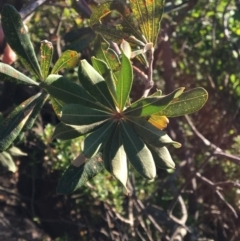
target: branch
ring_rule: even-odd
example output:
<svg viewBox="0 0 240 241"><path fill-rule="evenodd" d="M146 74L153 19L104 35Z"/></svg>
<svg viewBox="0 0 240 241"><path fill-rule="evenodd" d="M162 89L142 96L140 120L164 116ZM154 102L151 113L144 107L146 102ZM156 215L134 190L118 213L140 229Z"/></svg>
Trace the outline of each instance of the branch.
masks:
<svg viewBox="0 0 240 241"><path fill-rule="evenodd" d="M206 146L210 147L213 151L213 155L217 155L228 158L229 159L233 162L238 165L240 165L240 157L235 155L230 154L225 152L220 148L214 144L212 143L201 134L197 129L191 120L189 116L185 115L185 118L187 122L196 136L202 141L205 145Z"/></svg>

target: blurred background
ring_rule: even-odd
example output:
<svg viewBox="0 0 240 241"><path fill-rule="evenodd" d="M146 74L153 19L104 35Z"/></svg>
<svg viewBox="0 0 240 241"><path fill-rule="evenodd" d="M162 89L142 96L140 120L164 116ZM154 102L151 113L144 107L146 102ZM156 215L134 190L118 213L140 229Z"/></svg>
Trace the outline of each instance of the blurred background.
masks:
<svg viewBox="0 0 240 241"><path fill-rule="evenodd" d="M79 240L154 241L158 240L167 241L240 241L240 111L240 0L166 0L164 13L155 53L154 74L155 87L160 88L165 95L178 87L186 87L186 90L199 86L205 87L209 94L209 99L206 105L198 112L189 116L178 118L172 118L166 130L173 139L182 143L182 149L169 148L177 169L170 171L158 169L158 177L153 181L145 180L131 169L129 175L129 183L134 191L128 196L124 195L121 185L107 172L101 173L78 191L68 196L57 195L55 189L63 171L80 151L81 138L68 141L52 140L51 136L58 121L49 103L45 105L33 129L25 133L22 143L7 156L0 155L0 240L41 240L72 241ZM55 50L53 58L54 63L64 50L71 49L80 52L81 58L89 60L93 53L94 34L89 27L90 6L101 1L85 0L58 0L54 1L46 0L44 4L35 10L25 21L37 53L39 53L40 42L45 39L52 42ZM6 83L0 79L0 111L3 118L17 105L36 92L33 88ZM38 1L16 0L0 0L0 11L5 3L13 4L19 11L27 4ZM141 79L136 78L131 95L134 100L142 96L143 86ZM61 73L75 80L77 79L77 68ZM20 62L16 61L13 66L27 75L29 70L23 68Z"/></svg>

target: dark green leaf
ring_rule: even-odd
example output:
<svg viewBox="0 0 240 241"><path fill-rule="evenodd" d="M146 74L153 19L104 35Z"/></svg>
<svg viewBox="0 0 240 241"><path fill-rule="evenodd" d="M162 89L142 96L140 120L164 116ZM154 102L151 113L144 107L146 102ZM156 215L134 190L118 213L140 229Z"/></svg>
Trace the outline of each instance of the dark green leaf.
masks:
<svg viewBox="0 0 240 241"><path fill-rule="evenodd" d="M128 120L132 122L132 126L134 130L140 137L142 139L149 144L158 147L162 147L166 145L172 144L173 146L177 148L181 147L181 144L172 140L165 132L160 130L144 119L142 118L136 118L134 119L132 118Z"/></svg>
<svg viewBox="0 0 240 241"><path fill-rule="evenodd" d="M21 16L13 6L6 4L6 6L5 4L1 13L2 19L2 26L4 31L5 37L7 41L11 47L17 54L19 58L25 66L25 68L29 69L39 77L39 79L42 79L42 75L40 67L35 54L33 46L30 40L30 38L24 25L21 19Z"/></svg>
<svg viewBox="0 0 240 241"><path fill-rule="evenodd" d="M25 101L15 108L0 124L0 152L6 150L13 142L21 132L23 128L27 122L33 111L36 104L40 95L40 93Z"/></svg>
<svg viewBox="0 0 240 241"><path fill-rule="evenodd" d="M170 154L167 148L168 147L156 147L149 145L148 146L148 147L151 152L155 162L156 166L160 168L167 169L174 169L175 167L175 163L174 163Z"/></svg>
<svg viewBox="0 0 240 241"><path fill-rule="evenodd" d="M84 88L84 89L88 91L88 93L92 95L97 101L101 103L105 106L110 108L115 109L115 106L111 95L109 91L106 83L102 76L85 60L82 60L79 69L78 73L80 82Z"/></svg>
<svg viewBox="0 0 240 241"><path fill-rule="evenodd" d="M121 121L120 126L121 134L125 151L127 155L128 159L132 165L138 172L141 175L146 178L151 179L155 178L156 174L156 168L152 155L150 151L144 143L138 136L132 128L125 121Z"/></svg>
<svg viewBox="0 0 240 241"><path fill-rule="evenodd" d="M105 121L101 121L88 125L83 125L79 126L75 125L69 125L62 123L62 122L57 125L54 131L53 137L52 137L53 139L56 138L63 140L67 140L76 138L82 135L86 134L95 130L101 126L104 122Z"/></svg>
<svg viewBox="0 0 240 241"><path fill-rule="evenodd" d="M9 65L2 63L0 63L0 76L1 80L14 82L16 84L30 85L31 86L35 85L39 85L39 84L25 75L15 69Z"/></svg>
<svg viewBox="0 0 240 241"><path fill-rule="evenodd" d="M79 85L70 81L66 78L60 75L49 75L47 79L42 83L41 82L41 87L45 88L47 91L51 96L52 97L57 99L67 104L73 103L85 105L91 107L100 108L104 108L104 106L100 103L96 103L95 99L90 95Z"/></svg>
<svg viewBox="0 0 240 241"><path fill-rule="evenodd" d="M148 42L152 42L155 46L157 36L158 36L159 31L159 27L163 12L164 4L164 0L133 0L135 1L130 1L130 5L134 15L139 24L142 33L146 38Z"/></svg>
<svg viewBox="0 0 240 241"><path fill-rule="evenodd" d="M117 86L117 95L118 107L121 112L124 108L129 97L130 92L131 90L133 79L133 73L132 66L130 61L122 51L122 61L121 68L118 79Z"/></svg>
<svg viewBox="0 0 240 241"><path fill-rule="evenodd" d="M52 70L51 74L56 74L61 70L65 68L70 69L76 67L79 61L79 54L77 52L70 50L66 50L59 58L55 64Z"/></svg>
<svg viewBox="0 0 240 241"><path fill-rule="evenodd" d="M80 165L76 166L74 165L70 165L66 171L64 173L59 182L56 190L58 194L68 194L73 192L84 185L88 181L95 176L104 169L104 166L101 158L101 154L100 153L88 160L81 154L77 159L83 159L83 160Z"/></svg>
<svg viewBox="0 0 240 241"><path fill-rule="evenodd" d="M116 104L117 104L116 98L117 100L116 93L116 87L112 70L110 69L109 68L105 62L101 60L94 57L93 57L91 58L94 69L96 69L100 75L102 75L105 80L106 83L109 91L112 97Z"/></svg>
<svg viewBox="0 0 240 241"><path fill-rule="evenodd" d="M68 104L63 107L62 112L61 121L67 124L72 125L86 125L93 124L93 123L109 119L111 117L111 113L106 111L104 111L97 109L89 108L88 106L84 106L79 104Z"/></svg>
<svg viewBox="0 0 240 241"><path fill-rule="evenodd" d="M183 115L192 113L197 111L203 107L206 102L208 98L208 94L206 90L202 88L199 87L185 92L180 96L177 98L173 99L170 103L164 110L160 111L157 115L170 117L174 117L181 116Z"/></svg>
<svg viewBox="0 0 240 241"><path fill-rule="evenodd" d="M108 140L114 130L115 126L115 122L111 121L109 121L88 135L81 144L82 148L82 153L83 153L85 157L89 158L93 156L102 149L105 144Z"/></svg>
<svg viewBox="0 0 240 241"><path fill-rule="evenodd" d="M74 50L78 52L80 52L83 50L95 39L96 35L93 30L89 27L87 27L85 28L75 29L69 32L64 36L64 40L69 43L65 48L65 49L69 49Z"/></svg>
<svg viewBox="0 0 240 241"><path fill-rule="evenodd" d="M45 40L41 42L41 46L40 48L41 52L40 65L42 71L43 79L45 80L49 74L49 71L52 59L53 51L53 47L52 43L46 40Z"/></svg>
<svg viewBox="0 0 240 241"><path fill-rule="evenodd" d="M148 116L159 112L166 108L170 103L172 100L178 97L183 93L184 89L185 88L180 88L167 95L163 96L152 96L144 98L141 99L133 103L129 108L124 111L125 114L129 116Z"/></svg>

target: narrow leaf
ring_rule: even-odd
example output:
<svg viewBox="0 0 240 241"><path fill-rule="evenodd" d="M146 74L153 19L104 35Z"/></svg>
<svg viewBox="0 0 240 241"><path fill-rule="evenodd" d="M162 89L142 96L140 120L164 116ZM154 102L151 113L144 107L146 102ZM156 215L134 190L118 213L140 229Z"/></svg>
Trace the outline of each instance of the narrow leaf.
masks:
<svg viewBox="0 0 240 241"><path fill-rule="evenodd" d="M118 80L117 85L117 96L118 106L121 112L123 110L129 97L130 92L131 90L133 79L133 73L132 66L130 61L122 51L122 62Z"/></svg>
<svg viewBox="0 0 240 241"><path fill-rule="evenodd" d="M112 71L107 65L104 61L101 60L94 57L91 58L94 69L96 69L100 75L102 75L105 80L106 83L109 91L115 103L117 104L116 87L114 79L114 75Z"/></svg>
<svg viewBox="0 0 240 241"><path fill-rule="evenodd" d="M106 123L93 132L88 135L81 144L82 148L82 153L83 153L85 157L89 158L93 156L102 149L105 144L108 140L112 133L115 127L115 122L111 122L113 121Z"/></svg>
<svg viewBox="0 0 240 241"><path fill-rule="evenodd" d="M52 43L46 40L42 41L41 40L41 44L40 51L41 51L40 66L42 71L43 79L45 80L49 74L49 71L52 59L53 51L53 47Z"/></svg>
<svg viewBox="0 0 240 241"><path fill-rule="evenodd" d="M142 33L146 38L148 42L152 42L155 46L157 36L158 36L160 22L162 17L164 6L164 0L133 0L135 1L130 1L130 5L134 15L139 24Z"/></svg>
<svg viewBox="0 0 240 241"><path fill-rule="evenodd" d="M95 130L101 126L104 122L105 121L99 121L101 122L96 122L92 124L88 125L83 125L79 126L75 125L68 125L61 122L57 125L54 131L53 138L52 136L53 140L55 138L63 140L67 140L76 138L82 135L86 134Z"/></svg>
<svg viewBox="0 0 240 241"><path fill-rule="evenodd" d="M86 182L93 178L95 176L104 169L104 166L101 158L101 154L99 152L98 154L90 159L83 162L81 166L70 165L66 171L64 173L59 182L56 190L58 194L69 194L73 192L81 187L86 184Z"/></svg>
<svg viewBox="0 0 240 241"><path fill-rule="evenodd" d="M5 152L1 152L0 155L0 165L4 167L5 169L14 173L16 172L17 168L10 154L4 151Z"/></svg>
<svg viewBox="0 0 240 241"><path fill-rule="evenodd" d="M136 118L134 119L132 118L128 120L131 121L133 125L132 125L135 132L146 142L151 145L158 147L162 147L166 145L172 144L175 148L180 148L181 146L181 144L172 140L167 134L154 126L147 121L142 118Z"/></svg>
<svg viewBox="0 0 240 241"><path fill-rule="evenodd" d="M42 79L42 76L41 69L37 60L32 43L25 27L23 23L20 15L14 7L10 5L6 4L5 4L1 13L2 26L4 31L5 37L7 41L11 47L17 54L19 58L25 67L26 68L30 70L37 75L39 79Z"/></svg>
<svg viewBox="0 0 240 241"><path fill-rule="evenodd" d="M90 95L79 85L70 81L66 78L60 75L49 75L47 79L42 83L41 82L41 87L42 87L47 90L47 91L51 96L52 97L57 99L67 104L73 103L85 105L91 107L100 108L104 108L104 106L100 103L96 103L95 99Z"/></svg>
<svg viewBox="0 0 240 241"><path fill-rule="evenodd" d="M27 122L32 113L37 101L40 94L38 94L34 96L25 101L15 108L0 124L0 152L6 150L13 142L21 132L23 128Z"/></svg>
<svg viewBox="0 0 240 241"><path fill-rule="evenodd" d="M66 50L60 57L55 64L52 70L51 74L56 74L61 70L65 68L69 69L73 68L77 66L79 61L79 54L75 51L70 50Z"/></svg>
<svg viewBox="0 0 240 241"><path fill-rule="evenodd" d="M111 113L109 112L91 108L87 107L89 106L85 106L78 104L67 104L69 105L64 105L62 112L61 121L67 124L74 125L87 125L91 124L108 119L111 117Z"/></svg>
<svg viewBox="0 0 240 241"><path fill-rule="evenodd" d="M106 83L102 76L85 60L82 60L80 64L78 73L80 82L84 88L90 94L99 102L108 107L111 108L115 109L115 106L111 95L109 91Z"/></svg>
<svg viewBox="0 0 240 241"><path fill-rule="evenodd" d="M178 97L183 93L184 89L185 88L180 88L167 95L163 96L155 96L151 97L143 98L133 103L129 108L124 111L125 114L129 116L149 116L153 114L158 113L167 107L173 99Z"/></svg>
<svg viewBox="0 0 240 241"><path fill-rule="evenodd" d="M156 169L154 161L152 155L150 151L144 143L138 136L135 132L125 121L121 121L120 127L123 143L124 149L127 155L128 159L132 165L137 171L139 174L146 178L151 179L155 178L156 174Z"/></svg>
<svg viewBox="0 0 240 241"><path fill-rule="evenodd" d="M39 84L25 75L15 69L9 65L2 63L0 63L0 76L1 80L8 81L12 82L16 84L31 85L29 86L39 85Z"/></svg>
<svg viewBox="0 0 240 241"><path fill-rule="evenodd" d="M174 117L181 116L183 115L192 113L197 111L203 107L206 102L208 98L208 94L206 90L200 87L193 89L185 92L179 97L172 100L168 106L163 110L156 114L157 115L159 116L164 115L168 117Z"/></svg>
<svg viewBox="0 0 240 241"><path fill-rule="evenodd" d="M174 169L175 167L175 163L174 163L170 154L166 146L157 148L153 146L149 145L148 146L148 147L151 152L155 162L156 166L160 168L167 169Z"/></svg>
<svg viewBox="0 0 240 241"><path fill-rule="evenodd" d="M60 120L63 104L64 106L64 102L51 96L50 97L50 102L55 113Z"/></svg>

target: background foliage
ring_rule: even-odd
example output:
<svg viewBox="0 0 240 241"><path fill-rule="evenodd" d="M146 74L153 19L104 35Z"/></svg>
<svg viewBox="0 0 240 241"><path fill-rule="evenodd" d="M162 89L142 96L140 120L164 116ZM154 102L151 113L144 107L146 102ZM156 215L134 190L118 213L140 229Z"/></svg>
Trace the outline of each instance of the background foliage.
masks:
<svg viewBox="0 0 240 241"><path fill-rule="evenodd" d="M51 136L58 121L49 104L45 105L32 131L26 132L23 143L19 146L22 151L19 155L29 154L13 159L17 165L17 172L13 173L1 169L0 204L2 232L0 236L33 240L116 240L240 240L239 207L240 120L239 107L240 92L239 49L240 22L238 1L186 1L166 1L161 31L158 37L154 65L154 78L156 85L166 94L183 85L188 89L199 86L206 88L209 94L209 100L203 109L189 117L171 118L167 131L172 138L182 143L182 149L170 149L177 168L172 173L157 169L158 178L153 182L140 178L135 172L130 172L130 182L132 186L132 195L125 196L120 185L107 173L100 174L77 192L68 196L55 196L55 187L62 171L79 152L81 140L66 141L52 140ZM67 47L81 52L81 59L91 60L93 45L88 43L94 36L89 27L89 8L83 2L67 1L50 1L36 10L27 23L36 52L40 49L40 41L46 39L52 42L55 50L53 58L53 64ZM2 82L0 79L0 111L4 117L17 105L35 93L34 89ZM136 99L142 95L143 85L140 78L136 78L133 84L132 98ZM28 75L27 69L22 68L21 63L17 62L13 66ZM77 76L77 69L65 70L64 74ZM17 226L22 218L26 221ZM90 5L94 1L85 1ZM18 221L12 217L19 217ZM10 225L15 221L17 225Z"/></svg>

